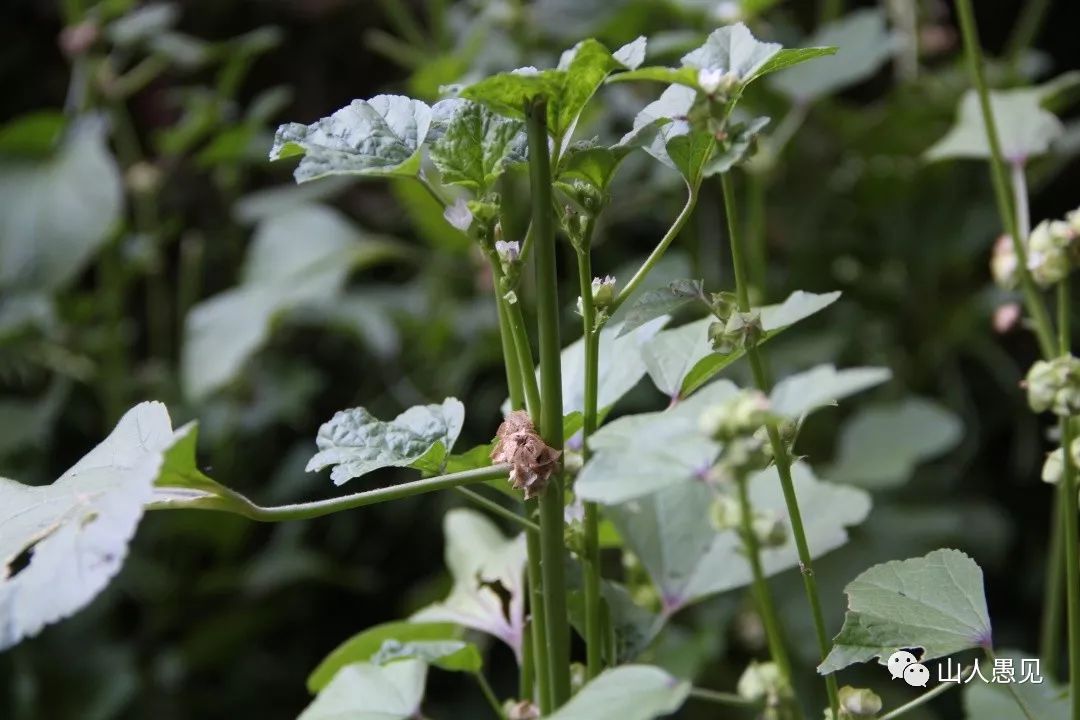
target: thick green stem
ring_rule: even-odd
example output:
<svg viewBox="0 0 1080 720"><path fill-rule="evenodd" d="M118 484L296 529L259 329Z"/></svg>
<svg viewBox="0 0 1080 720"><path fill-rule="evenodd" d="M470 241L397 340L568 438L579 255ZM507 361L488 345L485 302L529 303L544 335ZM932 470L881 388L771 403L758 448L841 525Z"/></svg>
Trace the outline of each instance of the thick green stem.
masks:
<svg viewBox="0 0 1080 720"><path fill-rule="evenodd" d="M1051 526L1050 545L1047 557L1047 568L1044 589L1044 603L1040 631L1040 656L1043 660L1046 676L1058 679L1060 650L1064 588L1065 579L1063 491L1059 488L1053 497L1049 526Z"/></svg>
<svg viewBox="0 0 1080 720"><path fill-rule="evenodd" d="M589 457L588 439L596 429L598 410L599 333L595 320L596 314L592 294L591 241L595 218L590 217L577 250L579 288L582 306L584 353L584 393L582 443L583 460ZM595 502L584 502L584 555L583 559L586 651L586 671L588 680L595 677L603 670L603 635L601 619L602 598L600 588L599 511Z"/></svg>
<svg viewBox="0 0 1080 720"><path fill-rule="evenodd" d="M829 653L830 644L812 565L812 559L791 474L791 458L775 421L767 423L766 427L773 453L798 554L805 592L810 606L820 653L822 660ZM746 265L737 231L736 206L729 174L725 173L721 177L739 308L743 313L750 310ZM746 353L758 388L765 393L771 391L761 353L757 347L749 347ZM825 681L833 716L839 717L839 699L837 682L834 674L825 675Z"/></svg>
<svg viewBox="0 0 1080 720"><path fill-rule="evenodd" d="M698 199L700 185L688 186L688 198L682 210L661 240L631 279L618 294L608 309L609 315L613 315L620 305L628 299L642 282L651 270L659 261L668 247L678 235L691 216Z"/></svg>
<svg viewBox="0 0 1080 720"><path fill-rule="evenodd" d="M535 670L535 681L537 702L543 715L553 711L551 692L551 675L548 657L547 632L545 597L543 592L542 553L541 538L539 534L527 534L527 553L528 559L527 574L530 596L530 630ZM538 501L533 499L526 502L526 509L532 514L538 512Z"/></svg>
<svg viewBox="0 0 1080 720"><path fill-rule="evenodd" d="M504 307L518 357L521 378L525 399L525 405L535 424L539 422L541 402L539 387L534 369L535 365L520 303L505 301Z"/></svg>
<svg viewBox="0 0 1080 720"><path fill-rule="evenodd" d="M1080 720L1080 546L1080 529L1077 505L1078 500L1076 470L1072 457L1073 427L1068 416L1060 418L1060 430L1063 453L1063 468L1059 502L1061 506L1063 539L1066 563L1066 593L1070 699L1072 720ZM1071 353L1070 321L1070 294L1069 281L1067 276L1058 283L1058 306L1059 352L1062 356Z"/></svg>
<svg viewBox="0 0 1080 720"><path fill-rule="evenodd" d="M474 674L481 691L496 717L502 720L506 717L499 700L490 684L482 672L475 672Z"/></svg>
<svg viewBox="0 0 1080 720"><path fill-rule="evenodd" d="M981 51L973 12L970 0L956 0L962 35L972 81L977 91L988 142L991 150L991 175L998 209L1003 229L1010 237L1017 260L1017 272L1027 311L1034 322L1037 339L1043 356L1049 358L1054 356L1054 336L1048 312L1028 270L1026 248L1027 236L1022 236L1016 210L1010 197L1008 172L1001 148L988 90L984 77ZM1011 159L1020 162L1018 158Z"/></svg>
<svg viewBox="0 0 1080 720"><path fill-rule="evenodd" d="M762 621L770 654L780 671L787 687L791 687L792 672L790 659L784 644L784 634L767 581L762 565L760 547L752 526L753 510L749 497L747 478L741 478L736 482L740 509L740 533L744 546L746 556L752 571L752 591L757 609ZM801 715L801 711L796 700L791 704L797 715Z"/></svg>
<svg viewBox="0 0 1080 720"><path fill-rule="evenodd" d="M532 227L534 233L541 401L540 434L550 447L560 451L563 446L563 427L558 282L552 197L551 169L546 118L546 99L540 99L525 105L529 158ZM547 488L539 497L543 583L546 610L548 655L550 671L552 705L557 709L570 697L570 642L565 586L564 503L561 477L557 471L551 477Z"/></svg>
<svg viewBox="0 0 1080 720"><path fill-rule="evenodd" d="M361 507L397 500L437 491L504 478L508 475L509 466L504 463L492 466L443 475L325 500L268 507L258 505L236 491L224 490L224 497L206 494L207 503L203 504L190 503L178 504L162 501L148 505L149 510L190 509L228 511L261 522L276 522L311 519Z"/></svg>

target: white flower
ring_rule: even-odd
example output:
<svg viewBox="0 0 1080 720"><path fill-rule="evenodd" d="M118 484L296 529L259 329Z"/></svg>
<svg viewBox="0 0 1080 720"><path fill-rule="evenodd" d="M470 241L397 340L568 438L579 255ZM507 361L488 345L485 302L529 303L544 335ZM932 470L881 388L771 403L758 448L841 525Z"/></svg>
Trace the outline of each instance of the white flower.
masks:
<svg viewBox="0 0 1080 720"><path fill-rule="evenodd" d="M520 245L518 241L504 241L500 240L495 242L495 250L503 261L512 263L517 261L520 255Z"/></svg>
<svg viewBox="0 0 1080 720"><path fill-rule="evenodd" d="M539 70L533 66L528 66L514 69L510 74L516 75L527 76L534 76L539 74Z"/></svg>
<svg viewBox="0 0 1080 720"><path fill-rule="evenodd" d="M466 202L463 198L458 198L455 202L444 210L443 216L449 224L462 232L467 232L473 221L473 215L469 209Z"/></svg>
<svg viewBox="0 0 1080 720"><path fill-rule="evenodd" d="M698 73L697 83L705 93L711 95L715 93L719 88L724 78L724 73L719 69L715 69L701 68Z"/></svg>

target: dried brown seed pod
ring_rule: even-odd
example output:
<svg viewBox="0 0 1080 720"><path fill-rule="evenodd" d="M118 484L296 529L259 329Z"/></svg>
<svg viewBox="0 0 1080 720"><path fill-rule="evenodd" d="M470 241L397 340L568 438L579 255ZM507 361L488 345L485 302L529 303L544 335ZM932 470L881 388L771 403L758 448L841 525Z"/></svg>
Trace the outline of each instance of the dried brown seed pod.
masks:
<svg viewBox="0 0 1080 720"><path fill-rule="evenodd" d="M493 462L511 464L509 476L513 487L524 491L525 498L530 499L539 495L543 492L552 473L556 471L561 452L548 446L538 434L527 412L519 410L510 413L500 425L496 434L496 442L491 455Z"/></svg>

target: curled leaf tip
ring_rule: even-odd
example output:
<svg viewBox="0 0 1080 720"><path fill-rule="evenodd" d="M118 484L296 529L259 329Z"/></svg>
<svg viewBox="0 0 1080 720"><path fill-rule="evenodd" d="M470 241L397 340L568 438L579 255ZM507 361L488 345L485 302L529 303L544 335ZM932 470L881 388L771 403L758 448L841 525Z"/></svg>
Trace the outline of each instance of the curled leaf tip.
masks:
<svg viewBox="0 0 1080 720"><path fill-rule="evenodd" d="M547 445L536 431L531 419L526 411L517 410L508 414L497 430L496 442L491 455L492 461L496 463L507 463L511 465L509 476L513 487L524 491L525 500L539 496L544 490L552 473L557 469L557 461L562 453Z"/></svg>

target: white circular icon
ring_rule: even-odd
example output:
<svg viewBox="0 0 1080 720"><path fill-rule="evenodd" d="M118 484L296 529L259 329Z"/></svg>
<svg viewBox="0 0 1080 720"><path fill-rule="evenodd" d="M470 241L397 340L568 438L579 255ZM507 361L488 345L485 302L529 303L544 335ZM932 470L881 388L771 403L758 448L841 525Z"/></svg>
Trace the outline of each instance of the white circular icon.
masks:
<svg viewBox="0 0 1080 720"><path fill-rule="evenodd" d="M926 687L930 674L928 668L924 665L920 663L914 663L909 665L904 669L903 676L904 681L909 685L913 687Z"/></svg>
<svg viewBox="0 0 1080 720"><path fill-rule="evenodd" d="M887 661L887 666L893 679L904 677L904 672L907 667L918 662L917 658L910 652L903 650L898 650L891 655Z"/></svg>

